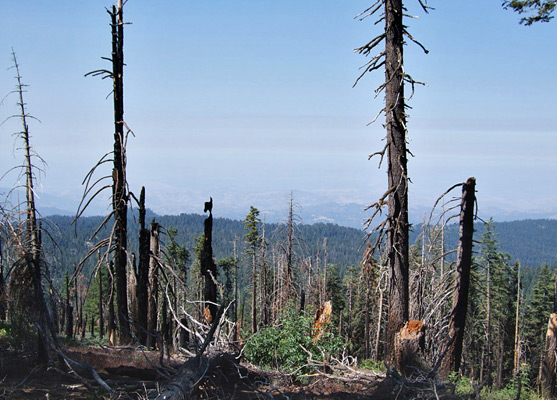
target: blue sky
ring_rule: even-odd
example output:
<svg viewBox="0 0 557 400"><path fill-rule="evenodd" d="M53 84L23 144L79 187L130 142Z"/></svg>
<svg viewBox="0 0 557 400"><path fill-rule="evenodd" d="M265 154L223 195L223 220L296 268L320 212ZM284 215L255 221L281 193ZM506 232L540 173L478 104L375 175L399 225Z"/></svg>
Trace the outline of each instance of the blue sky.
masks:
<svg viewBox="0 0 557 400"><path fill-rule="evenodd" d="M381 107L382 95L375 99L373 90L384 78L380 71L352 86L366 60L352 51L380 32L372 19L357 21L353 17L372 3L368 1L296 0L207 1L171 0L164 2L128 1L125 8L126 31L125 36L125 119L135 133L128 145L128 176L131 190L137 192L145 184L151 209L163 213L192 212L211 194L222 208L221 215L249 212L249 206L284 208L290 189L298 194L302 207L311 202L372 203L386 188L386 173L366 157L382 147L384 133L380 121L367 126ZM436 9L425 15L413 0L406 2L410 13L421 18L406 21L412 34L431 51L427 56L412 43L405 50L405 68L415 79L426 82L428 87L418 87L410 103L409 136L413 157L409 164L411 209L428 208L449 187L471 176L477 177L478 201L483 216L506 215L509 220L532 214L556 217L557 127L556 22L525 27L518 24L519 16L501 8L499 1L461 0L428 2ZM112 124L111 82L83 76L91 70L110 67L101 57L110 55L109 2L88 0L72 1L0 0L0 94L6 94L14 88L11 48L16 50L25 83L30 85L26 98L30 112L42 122L30 124L35 148L49 164L39 192L65 197L67 204L62 208L77 207L83 177L102 155L111 150ZM0 126L0 170L6 171L20 160L11 133L20 129L15 120ZM8 97L0 107L1 121L16 112L14 97ZM11 186L16 176L8 176L0 183L1 187Z"/></svg>

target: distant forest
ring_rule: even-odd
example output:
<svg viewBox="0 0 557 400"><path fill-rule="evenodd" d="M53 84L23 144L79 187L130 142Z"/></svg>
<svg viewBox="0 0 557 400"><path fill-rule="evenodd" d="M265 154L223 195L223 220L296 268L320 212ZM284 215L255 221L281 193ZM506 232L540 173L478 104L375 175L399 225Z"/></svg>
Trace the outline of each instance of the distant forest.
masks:
<svg viewBox="0 0 557 400"><path fill-rule="evenodd" d="M494 227L500 250L509 255L512 261L519 260L524 268L526 289L528 289L528 267L536 272L543 263L552 266L557 265L557 220L540 219L508 222L495 222ZM342 278L350 265L359 265L362 259L364 234L363 230L326 223L317 223L312 225L296 224L296 237L295 252L299 258L324 257L323 239L327 237L327 262L338 266ZM56 257L71 271L74 265L78 263L94 241L89 241L89 237L104 217L81 217L76 226L70 225L73 217L63 216L51 216L47 218L56 226L50 232L57 244L56 249L51 249L50 254ZM236 249L238 256L243 253L245 231L243 221L220 218L214 218L213 246L214 256L216 260L234 255L234 238L236 238ZM164 228L174 227L178 230L175 239L176 243L185 247L192 255L195 244L195 239L202 234L204 216L196 214L170 215L156 216L156 220ZM282 224L270 223L265 225L266 240L271 247L283 239L281 232ZM458 237L458 224L450 224L446 230L446 248L456 248ZM138 237L138 222L132 215L129 219L129 232L131 251L137 253L137 241L132 239ZM420 241L421 225L414 225L410 233L410 242L415 245ZM484 224L480 221L475 222L475 237L479 238L485 231ZM53 271L56 277L61 277L66 271ZM156 215L151 212L147 214L147 220L152 219ZM168 241L163 233L162 239L163 245ZM107 234L102 230L97 236L102 237Z"/></svg>

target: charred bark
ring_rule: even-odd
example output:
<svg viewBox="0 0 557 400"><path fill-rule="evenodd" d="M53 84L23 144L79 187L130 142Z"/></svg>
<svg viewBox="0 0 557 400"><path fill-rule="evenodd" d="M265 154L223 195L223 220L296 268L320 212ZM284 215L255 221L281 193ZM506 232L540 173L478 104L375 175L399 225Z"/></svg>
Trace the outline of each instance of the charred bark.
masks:
<svg viewBox="0 0 557 400"><path fill-rule="evenodd" d="M149 282L147 316L147 329L149 334L147 338L147 347L155 347L156 343L157 318L158 302L158 262L160 245L159 236L159 224L153 219L151 224L150 247L149 276Z"/></svg>
<svg viewBox="0 0 557 400"><path fill-rule="evenodd" d="M448 346L440 366L439 375L444 379L448 379L450 372L453 371L457 372L460 368L468 302L472 261L474 207L475 203L475 179L471 177L463 184L461 204L459 240L457 252L457 263L455 283L452 308L450 316L448 335Z"/></svg>
<svg viewBox="0 0 557 400"><path fill-rule="evenodd" d="M396 334L394 343L395 365L402 374L408 376L417 370L422 371L429 371L430 367L424 355L425 339L425 326L422 321L412 320L406 323L400 331Z"/></svg>
<svg viewBox="0 0 557 400"><path fill-rule="evenodd" d="M114 146L113 191L112 197L115 226L115 272L116 276L117 312L118 327L121 343L128 343L131 339L129 321L127 290L127 217L128 195L126 185L126 160L124 134L123 72L124 60L123 48L124 30L122 1L118 0L118 7L114 6L111 13L112 23L112 65L114 113Z"/></svg>
<svg viewBox="0 0 557 400"><path fill-rule="evenodd" d="M387 258L391 273L389 293L389 303L387 323L387 363L394 361L394 343L395 337L409 318L409 277L408 199L407 184L408 186L406 135L406 120L404 94L403 47L404 39L403 12L404 8L401 0L386 0L385 5L385 32L386 36L385 53L385 81L387 142L388 160L388 187L391 192L388 201L388 222L387 237L388 253Z"/></svg>
<svg viewBox="0 0 557 400"><path fill-rule="evenodd" d="M116 344L115 341L115 332L116 328L115 321L114 298L114 288L115 284L114 279L114 265L112 260L109 265L109 269L111 278L110 285L110 289L108 307L108 312L107 331L109 339L109 343L112 345Z"/></svg>
<svg viewBox="0 0 557 400"><path fill-rule="evenodd" d="M212 225L213 221L212 212L212 198L211 201L211 206L208 210L210 214L204 221L204 240L200 263L201 268L201 272L204 277L204 292L205 310L204 315L208 323L212 322L216 316L217 310L217 285L216 287L217 270L216 265L213 259L212 240Z"/></svg>
<svg viewBox="0 0 557 400"><path fill-rule="evenodd" d="M139 258L137 284L137 291L138 317L137 321L138 327L138 336L139 340L142 344L146 344L147 319L148 301L149 271L149 259L150 233L149 229L146 229L145 216L146 212L145 203L145 188L142 187L139 204L139 220L140 224L139 241Z"/></svg>
<svg viewBox="0 0 557 400"><path fill-rule="evenodd" d="M556 362L557 340L556 334L557 334L557 313L552 313L549 318L546 338L545 349L543 353L542 364L540 374L541 392L543 399L550 399L554 398L555 392L555 373Z"/></svg>

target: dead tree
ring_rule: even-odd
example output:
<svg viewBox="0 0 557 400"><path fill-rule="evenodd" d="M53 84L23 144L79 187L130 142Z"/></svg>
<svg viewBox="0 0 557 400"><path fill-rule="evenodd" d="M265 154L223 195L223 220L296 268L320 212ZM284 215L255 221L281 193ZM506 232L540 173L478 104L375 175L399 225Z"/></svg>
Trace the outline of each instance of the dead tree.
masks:
<svg viewBox="0 0 557 400"><path fill-rule="evenodd" d="M126 185L126 159L124 135L123 73L124 60L123 49L124 29L122 0L119 0L117 9L114 5L111 15L113 40L112 45L112 62L113 68L112 75L113 79L114 123L115 127L114 142L113 196L112 197L114 214L116 291L118 304L118 320L120 341L126 343L130 341L129 320L127 305L127 281L126 277L127 265L127 215L128 197Z"/></svg>
<svg viewBox="0 0 557 400"><path fill-rule="evenodd" d="M104 314L103 307L103 279L102 268L99 268L98 275L98 279L99 301L98 305L99 317L99 335L100 339L103 339L104 333L104 317L103 312Z"/></svg>
<svg viewBox="0 0 557 400"><path fill-rule="evenodd" d="M2 232L3 228L0 224L0 321L4 321L6 319L7 307L7 302L6 283L4 275L3 250L3 241Z"/></svg>
<svg viewBox="0 0 557 400"><path fill-rule="evenodd" d="M540 371L541 394L544 399L550 399L554 398L555 390L555 372L556 362L557 340L557 313L552 313L549 318L547 331L546 334L546 339L545 348L543 352Z"/></svg>
<svg viewBox="0 0 557 400"><path fill-rule="evenodd" d="M28 121L35 118L27 112L24 97L26 85L23 84L19 66L15 52L12 48L13 67L15 70L17 83L14 92L18 97L17 103L20 113L12 118L20 119L22 126L21 131L17 132L16 137L21 140L24 160L21 166L23 182L22 186L25 191L24 217L22 221L22 226L11 233L19 237L19 257L14 264L14 269L10 285L10 296L17 292L17 304L21 309L17 311L18 318L30 318L25 322L30 322L37 327L39 342L39 361L45 363L49 360L48 351L53 349L53 344L56 339L53 329L52 320L43 291L43 278L48 272L43 255L39 222L38 222L34 191L35 179L35 170L40 170L34 160L44 161L34 150L31 145Z"/></svg>
<svg viewBox="0 0 557 400"><path fill-rule="evenodd" d="M140 225L139 238L139 259L137 275L137 286L136 290L138 314L138 318L136 322L138 326L138 336L139 340L142 344L146 344L147 317L148 303L149 259L150 235L149 229L146 229L145 216L146 212L145 205L145 188L142 186L139 203L139 221Z"/></svg>
<svg viewBox="0 0 557 400"><path fill-rule="evenodd" d="M216 316L217 310L217 287L216 283L217 271L216 265L213 259L212 242L212 225L213 221L212 212L212 207L213 203L212 198L210 202L205 203L205 212L209 210L209 215L204 222L204 240L201 253L200 266L201 273L204 277L204 300L205 304L204 313L205 318L208 323L212 322Z"/></svg>
<svg viewBox="0 0 557 400"><path fill-rule="evenodd" d="M422 321L412 320L407 322L399 332L395 336L395 358L396 362L400 367L400 372L404 375L408 376L417 370L426 372L430 370L430 365L428 364L424 355L425 339L425 332L426 328Z"/></svg>
<svg viewBox="0 0 557 400"><path fill-rule="evenodd" d="M150 247L149 276L148 295L147 318L147 328L149 335L146 342L148 347L154 347L156 343L157 317L158 305L159 285L158 278L159 264L158 264L160 249L159 228L159 224L155 222L154 217L151 224Z"/></svg>
<svg viewBox="0 0 557 400"><path fill-rule="evenodd" d="M462 195L460 217L460 223L459 238L457 254L456 276L454 286L452 311L451 309L448 333L448 346L446 351L439 370L439 375L444 379L448 379L450 371L454 371L459 372L461 359L465 325L467 312L472 262L474 208L475 204L475 178L471 177L462 186Z"/></svg>
<svg viewBox="0 0 557 400"><path fill-rule="evenodd" d="M395 336L405 324L409 316L409 267L408 178L407 163L408 151L406 145L406 101L404 89L405 80L413 86L416 82L404 71L403 54L404 37L414 40L406 30L403 20L405 10L402 0L378 0L360 15L362 19L384 9L380 18L385 24L384 32L355 51L367 56L381 43L386 44L383 50L364 65L364 71L357 79L356 83L367 73L384 67L385 81L375 92L385 92L385 106L379 114L384 113L386 118L386 145L383 150L374 154L381 157L380 165L386 155L387 161L388 189L378 201L367 208L375 210L365 226L369 228L375 216L381 213L384 206L388 207L388 217L369 233L379 232L373 251L385 238L387 247L387 262L391 275L389 293L389 304L387 321L386 362L393 366L395 359L394 344ZM426 6L418 0L426 12Z"/></svg>
<svg viewBox="0 0 557 400"><path fill-rule="evenodd" d="M111 59L104 58L112 62L112 70L103 69L90 72L86 75L99 76L112 79L113 83L114 125L114 142L111 161L107 156L111 153L104 155L89 172L84 180L85 188L83 198L76 215L75 222L91 202L100 193L107 189L111 189L112 211L93 235L93 238L112 218L113 224L110 238L99 242L95 248L107 247L106 258L110 252L114 259L117 306L117 315L119 338L121 343L127 343L131 340L128 305L127 280L127 266L128 262L127 243L127 210L129 199L126 174L126 146L128 134L131 132L124 120L123 81L124 56L123 52L124 34L123 5L122 0L118 0L118 6L114 5L109 13L111 18L112 46ZM93 181L93 175L98 167L110 161L114 162L111 174ZM103 181L112 179L112 185L106 184L99 189L98 187Z"/></svg>
<svg viewBox="0 0 557 400"><path fill-rule="evenodd" d="M115 345L115 333L116 329L115 320L114 294L114 289L115 285L114 278L114 265L113 261L110 261L108 269L110 278L110 289L108 294L107 327L107 333L110 345Z"/></svg>

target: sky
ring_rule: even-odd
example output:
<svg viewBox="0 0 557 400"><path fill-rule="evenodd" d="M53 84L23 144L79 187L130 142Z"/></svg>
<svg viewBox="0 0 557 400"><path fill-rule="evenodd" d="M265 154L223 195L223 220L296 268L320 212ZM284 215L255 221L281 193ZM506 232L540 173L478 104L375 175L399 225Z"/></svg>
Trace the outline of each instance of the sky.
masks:
<svg viewBox="0 0 557 400"><path fill-rule="evenodd" d="M125 121L136 135L128 140L128 180L132 193L146 186L148 207L161 214L202 211L203 202L213 196L215 216L234 217L248 214L250 205L265 209L286 209L291 190L302 208L327 203L371 204L386 190L386 171L367 156L383 148L383 118L369 125L382 106L383 95L373 92L385 76L379 70L353 85L367 59L353 51L381 32L373 17L361 21L354 17L370 5L371 1L293 0L215 0L211 1L171 0L163 2L129 0L125 6L125 62L124 79ZM556 21L525 27L516 13L502 8L499 0L428 0L434 10L424 14L416 0L408 0L408 13L419 18L406 20L409 32L429 50L429 55L410 42L405 49L405 71L422 83L409 102L409 148L414 156L409 162L411 218L418 219L449 186L475 176L480 215L510 220L528 216L557 217L557 84ZM60 209L76 210L83 190L81 182L91 167L112 148L113 117L110 80L83 76L90 71L111 66L100 57L110 57L109 1L72 1L0 0L0 99L16 87L11 52L16 52L24 83L28 85L25 97L29 113L41 121L30 121L31 143L48 164L37 191L40 202L56 202ZM18 119L8 119L0 128L0 172L19 164L23 157L12 134L21 129ZM17 113L16 96L8 95L0 105L0 121ZM1 179L0 187L10 187L18 180L15 173ZM106 196L96 206L107 208Z"/></svg>

